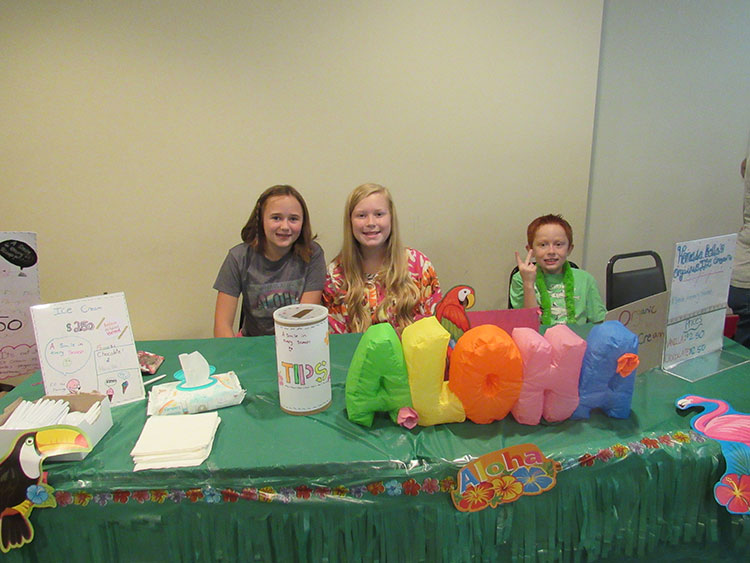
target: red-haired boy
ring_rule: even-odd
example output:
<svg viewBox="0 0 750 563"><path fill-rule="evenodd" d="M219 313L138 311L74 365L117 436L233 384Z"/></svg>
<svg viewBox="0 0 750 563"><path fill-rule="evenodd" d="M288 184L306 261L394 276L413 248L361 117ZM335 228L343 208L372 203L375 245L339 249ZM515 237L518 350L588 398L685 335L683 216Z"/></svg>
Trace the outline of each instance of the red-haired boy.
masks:
<svg viewBox="0 0 750 563"><path fill-rule="evenodd" d="M588 272L571 267L567 259L573 248L573 237L571 225L559 215L545 215L532 220L527 229L527 255L524 261L516 251L516 258L519 270L512 278L510 290L510 300L513 308L540 307L542 312L541 323L547 325L564 323L571 324L598 323L604 321L606 310L601 299L596 282Z"/></svg>

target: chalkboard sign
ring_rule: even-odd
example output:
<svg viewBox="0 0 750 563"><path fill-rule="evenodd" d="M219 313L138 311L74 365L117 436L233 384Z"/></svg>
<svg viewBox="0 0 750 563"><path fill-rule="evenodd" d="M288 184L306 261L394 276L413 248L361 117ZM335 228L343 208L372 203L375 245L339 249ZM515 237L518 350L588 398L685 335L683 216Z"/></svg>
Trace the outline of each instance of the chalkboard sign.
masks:
<svg viewBox="0 0 750 563"><path fill-rule="evenodd" d="M34 266L37 262L37 256L36 252L32 246L21 240L10 239L0 241L0 256L12 264L22 269Z"/></svg>
<svg viewBox="0 0 750 563"><path fill-rule="evenodd" d="M145 395L137 352L124 293L105 295L57 303L40 305L31 308L39 358L46 393L52 395L96 391L107 395L113 406L143 399Z"/></svg>
<svg viewBox="0 0 750 563"><path fill-rule="evenodd" d="M16 385L39 369L38 358L29 308L40 303L40 297L36 245L36 232L0 232L0 383Z"/></svg>

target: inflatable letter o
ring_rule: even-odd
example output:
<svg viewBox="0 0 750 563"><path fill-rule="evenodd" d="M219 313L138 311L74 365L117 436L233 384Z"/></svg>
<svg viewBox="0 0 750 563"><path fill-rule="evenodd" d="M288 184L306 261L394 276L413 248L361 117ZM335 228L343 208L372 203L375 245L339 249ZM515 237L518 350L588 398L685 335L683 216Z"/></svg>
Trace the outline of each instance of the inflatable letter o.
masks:
<svg viewBox="0 0 750 563"><path fill-rule="evenodd" d="M481 325L466 332L457 342L451 357L449 372L449 387L462 401L467 418L478 424L486 424L505 417L519 397L523 379L523 365L520 352L508 333L494 325Z"/></svg>

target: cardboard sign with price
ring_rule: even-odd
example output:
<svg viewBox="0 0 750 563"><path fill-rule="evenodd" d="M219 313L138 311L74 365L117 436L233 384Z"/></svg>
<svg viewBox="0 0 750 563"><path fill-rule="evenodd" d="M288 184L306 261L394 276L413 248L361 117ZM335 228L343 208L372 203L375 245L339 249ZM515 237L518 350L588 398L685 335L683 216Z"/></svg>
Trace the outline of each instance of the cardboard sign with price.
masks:
<svg viewBox="0 0 750 563"><path fill-rule="evenodd" d="M31 310L45 390L48 395L72 394L97 390L107 396L113 406L143 399L145 393L131 325L124 293L105 295L32 307Z"/></svg>

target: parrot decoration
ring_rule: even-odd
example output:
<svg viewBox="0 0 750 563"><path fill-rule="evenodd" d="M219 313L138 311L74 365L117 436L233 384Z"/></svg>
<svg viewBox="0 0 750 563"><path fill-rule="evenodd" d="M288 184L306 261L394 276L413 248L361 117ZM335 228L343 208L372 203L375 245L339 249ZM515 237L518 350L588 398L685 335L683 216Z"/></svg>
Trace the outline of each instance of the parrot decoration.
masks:
<svg viewBox="0 0 750 563"><path fill-rule="evenodd" d="M436 318L441 325L451 335L446 352L445 379L447 380L449 376L450 362L451 355L457 341L464 333L470 329L470 322L465 310L472 307L475 301L475 291L469 286L462 285L453 287L437 305L435 311Z"/></svg>
<svg viewBox="0 0 750 563"><path fill-rule="evenodd" d="M31 510L35 507L52 507L56 506L53 490L46 482L46 475L42 471L42 461L49 456L74 452L89 451L91 447L85 435L73 427L51 427L35 431L24 431L20 433L11 449L0 462L0 551L6 553L12 548L17 548L32 541L34 533L29 517Z"/></svg>
<svg viewBox="0 0 750 563"><path fill-rule="evenodd" d="M475 293L472 287L461 285L452 288L437 305L435 311L435 315L440 324L451 334L450 348L454 347L456 342L470 327L470 322L465 310L472 307L475 301Z"/></svg>

